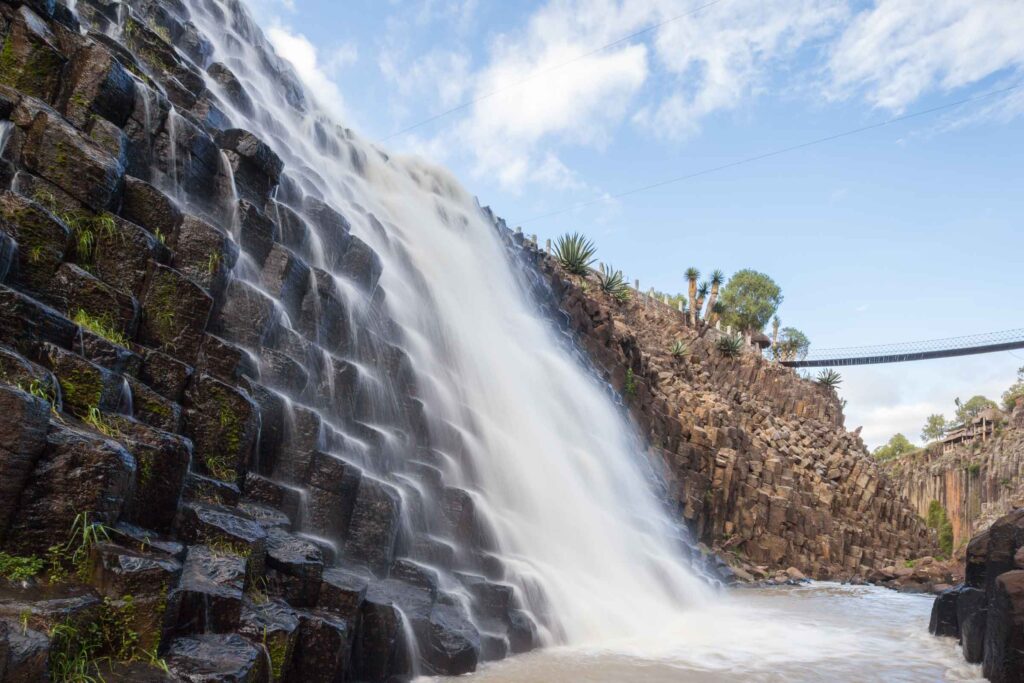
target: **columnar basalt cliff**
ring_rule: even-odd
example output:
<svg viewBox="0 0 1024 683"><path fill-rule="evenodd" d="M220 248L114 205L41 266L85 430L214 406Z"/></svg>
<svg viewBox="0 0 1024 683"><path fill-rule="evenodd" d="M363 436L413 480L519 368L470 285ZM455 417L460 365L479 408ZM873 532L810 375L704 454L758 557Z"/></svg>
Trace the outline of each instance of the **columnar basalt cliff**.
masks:
<svg viewBox="0 0 1024 683"><path fill-rule="evenodd" d="M455 430L430 425L401 330L389 312L378 253L349 229L355 220L384 245L391 225L355 205L347 217L326 202L309 168L287 165L266 141L231 124L248 115L272 121L193 22L219 23L239 50L244 39L261 46L261 34L235 2L78 0L76 13L55 0L0 2L0 552L0 681L86 680L102 662L107 680L300 681L382 681L415 673L457 674L538 644L538 625L495 547L475 497L448 478L465 451ZM289 70L266 49L254 52L254 63L275 75L274 99L304 111L303 91ZM324 125L308 132L357 173L368 163L343 130Z"/></svg>
<svg viewBox="0 0 1024 683"><path fill-rule="evenodd" d="M921 516L926 516L934 500L944 509L952 527L954 549L960 548L974 535L987 528L998 518L1015 508L1024 506L1024 407L1017 407L990 435L950 446L936 444L887 462L885 467Z"/></svg>
<svg viewBox="0 0 1024 683"><path fill-rule="evenodd" d="M519 234L511 234L499 221L499 228L548 282L558 307L564 312L568 330L585 350L603 376L624 399L628 411L650 444L650 459L662 467L670 503L700 539L726 557L732 557L741 577L766 567L770 574L792 567L817 578L867 577L875 570L935 552L935 536L903 496L897 484L878 466L857 434L845 431L841 404L834 391L798 377L795 372L749 351L738 358L726 358L715 347L716 330L691 328L685 316L673 308L634 291L627 302L602 293L594 281L568 276L553 258ZM686 354L676 357L669 351L676 339L686 344Z"/></svg>

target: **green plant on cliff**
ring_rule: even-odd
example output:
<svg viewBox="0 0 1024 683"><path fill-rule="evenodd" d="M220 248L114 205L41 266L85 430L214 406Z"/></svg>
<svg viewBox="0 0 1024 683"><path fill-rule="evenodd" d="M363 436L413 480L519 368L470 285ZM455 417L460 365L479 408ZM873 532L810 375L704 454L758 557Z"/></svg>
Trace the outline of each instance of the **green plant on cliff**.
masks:
<svg viewBox="0 0 1024 683"><path fill-rule="evenodd" d="M721 300L725 308L723 322L739 330L746 332L757 332L763 329L775 314L783 300L781 288L767 275L746 268L734 274L722 290Z"/></svg>
<svg viewBox="0 0 1024 683"><path fill-rule="evenodd" d="M630 290L621 270L615 270L610 266L602 264L597 276L599 288L605 293L610 295L619 301L626 301L629 297Z"/></svg>
<svg viewBox="0 0 1024 683"><path fill-rule="evenodd" d="M836 389L843 381L841 374L837 371L831 368L827 368L819 372L815 380L817 384L830 389Z"/></svg>
<svg viewBox="0 0 1024 683"><path fill-rule="evenodd" d="M680 358L690 354L689 345L680 340L675 340L670 348L670 353L673 357Z"/></svg>
<svg viewBox="0 0 1024 683"><path fill-rule="evenodd" d="M586 276L595 259L596 248L590 240L580 233L573 233L560 236L555 243L554 254L559 262L569 273L581 276Z"/></svg>
<svg viewBox="0 0 1024 683"><path fill-rule="evenodd" d="M939 501L933 499L929 504L926 520L928 527L936 530L938 535L938 540L939 546L943 554L947 557L951 555L953 543L953 531L952 526L945 509Z"/></svg>
<svg viewBox="0 0 1024 683"><path fill-rule="evenodd" d="M742 352L744 341L740 334L724 335L717 340L716 347L721 354L727 358L734 358L739 356Z"/></svg>
<svg viewBox="0 0 1024 683"><path fill-rule="evenodd" d="M978 416L983 412L991 408L998 408L997 404L993 401L981 395L975 395L966 402L961 402L960 398L956 398L954 402L957 408L955 418L955 423L960 426L964 426L968 425Z"/></svg>
<svg viewBox="0 0 1024 683"><path fill-rule="evenodd" d="M116 326L116 324L108 314L98 315L91 315L83 309L79 308L76 312L73 318L73 322L78 325L117 345L127 347L129 343L127 336Z"/></svg>
<svg viewBox="0 0 1024 683"><path fill-rule="evenodd" d="M921 438L927 442L932 442L941 439L945 436L948 427L946 419L942 414L932 414L927 417L925 425L921 433Z"/></svg>
<svg viewBox="0 0 1024 683"><path fill-rule="evenodd" d="M109 531L104 523L91 521L88 511L75 516L66 541L52 546L48 549L47 558L50 564L49 577L51 582L62 582L67 576L69 569L73 569L81 580L85 580L89 571L89 559L93 548L100 543L109 541Z"/></svg>
<svg viewBox="0 0 1024 683"><path fill-rule="evenodd" d="M889 460L911 452L918 449L902 434L897 432L886 444L875 449L873 452L874 457L881 461Z"/></svg>
<svg viewBox="0 0 1024 683"><path fill-rule="evenodd" d="M1017 401L1024 399L1024 365L1017 372L1017 381L1006 390L1002 396L1003 408L1008 411L1012 411L1016 405Z"/></svg>
<svg viewBox="0 0 1024 683"><path fill-rule="evenodd" d="M42 571L45 567L45 561L35 556L18 556L0 552L0 577L11 581L18 582L34 577Z"/></svg>
<svg viewBox="0 0 1024 683"><path fill-rule="evenodd" d="M810 345L810 341L806 334L796 328L790 327L786 327L781 329L774 345L773 352L777 360L786 361L803 360L807 355Z"/></svg>
<svg viewBox="0 0 1024 683"><path fill-rule="evenodd" d="M141 635L133 628L136 614L134 600L130 594L118 600L105 598L98 608L95 619L86 623L69 618L53 626L49 631L51 640L50 663L51 682L56 683L101 683L105 680L100 671L103 666L116 662L147 661L160 667L160 660L140 646Z"/></svg>
<svg viewBox="0 0 1024 683"><path fill-rule="evenodd" d="M103 435L112 438L116 438L120 436L120 431L105 418L99 408L93 406L88 408L86 415L82 418L85 423Z"/></svg>
<svg viewBox="0 0 1024 683"><path fill-rule="evenodd" d="M717 269L712 272L710 280L710 293L704 315L704 320L706 324L712 325L715 321L714 315L716 305L718 301L721 285L725 282L725 277L723 271Z"/></svg>
<svg viewBox="0 0 1024 683"><path fill-rule="evenodd" d="M631 368L627 368L624 387L624 392L627 397L633 397L636 393L636 379L632 369Z"/></svg>

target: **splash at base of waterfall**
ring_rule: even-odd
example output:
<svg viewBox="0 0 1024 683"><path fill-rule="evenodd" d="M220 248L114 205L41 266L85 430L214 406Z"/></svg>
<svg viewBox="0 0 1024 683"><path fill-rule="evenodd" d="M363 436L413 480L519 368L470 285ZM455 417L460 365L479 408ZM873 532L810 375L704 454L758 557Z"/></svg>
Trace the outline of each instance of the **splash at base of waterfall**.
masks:
<svg viewBox="0 0 1024 683"><path fill-rule="evenodd" d="M720 603L681 612L678 621L655 639L623 639L573 647L559 647L528 654L486 667L464 680L476 683L546 683L557 680L578 683L637 683L805 682L828 680L832 683L951 681L982 681L980 667L964 663L955 640L929 636L927 625L933 597L902 594L876 587L816 583L804 587L736 590Z"/></svg>

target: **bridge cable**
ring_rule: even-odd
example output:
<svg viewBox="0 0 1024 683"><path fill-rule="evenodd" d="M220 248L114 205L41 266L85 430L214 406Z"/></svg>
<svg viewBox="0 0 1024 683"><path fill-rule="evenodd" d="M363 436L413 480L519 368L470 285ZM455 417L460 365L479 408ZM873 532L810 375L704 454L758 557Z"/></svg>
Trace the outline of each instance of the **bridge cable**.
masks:
<svg viewBox="0 0 1024 683"><path fill-rule="evenodd" d="M564 208L531 217L521 221L509 221L510 224L525 224L559 215L597 204L685 181L762 160L873 130L956 107L1016 90L1024 86L1024 81L1015 85L903 115L872 124L848 130L816 139L741 159L688 174L653 183L595 199L570 205Z"/></svg>

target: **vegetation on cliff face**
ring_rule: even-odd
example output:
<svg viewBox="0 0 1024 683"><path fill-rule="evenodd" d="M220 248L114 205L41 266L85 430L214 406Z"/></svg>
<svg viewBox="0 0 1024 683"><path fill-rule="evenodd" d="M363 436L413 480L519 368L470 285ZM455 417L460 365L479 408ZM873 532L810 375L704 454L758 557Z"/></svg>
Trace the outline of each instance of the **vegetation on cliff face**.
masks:
<svg viewBox="0 0 1024 683"><path fill-rule="evenodd" d="M1024 365L1017 370L1017 381L1003 393L1002 398L1004 409L1011 411L1019 400L1024 400Z"/></svg>
<svg viewBox="0 0 1024 683"><path fill-rule="evenodd" d="M939 546L945 556L948 557L952 554L954 537L952 525L949 519L947 512L938 500L932 500L929 505L927 516L926 520L929 528L935 529L938 533Z"/></svg>
<svg viewBox="0 0 1024 683"><path fill-rule="evenodd" d="M723 322L745 332L757 332L763 329L776 313L783 300L782 289L768 275L749 269L743 269L734 274L722 290L721 299L724 306Z"/></svg>
<svg viewBox="0 0 1024 683"><path fill-rule="evenodd" d="M913 444L902 433L897 433L885 445L877 447L873 452L876 459L883 461L892 459L913 451L917 450L917 447Z"/></svg>

